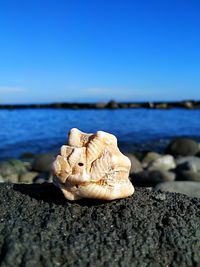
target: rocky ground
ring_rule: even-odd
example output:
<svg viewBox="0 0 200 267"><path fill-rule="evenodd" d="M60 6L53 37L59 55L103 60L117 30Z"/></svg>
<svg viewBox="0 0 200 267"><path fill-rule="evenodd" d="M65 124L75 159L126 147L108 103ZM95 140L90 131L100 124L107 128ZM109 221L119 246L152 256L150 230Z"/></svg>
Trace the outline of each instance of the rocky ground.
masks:
<svg viewBox="0 0 200 267"><path fill-rule="evenodd" d="M183 267L194 266L199 266L200 260L200 199L188 197L182 194L154 192L144 188L136 188L135 194L130 198L108 202L85 200L81 200L77 202L70 202L64 199L60 191L52 183L34 184L17 184L1 183L0 188L0 209L1 213L0 234L0 263L1 267L26 266L30 267L41 266L122 266L153 266L179 266Z"/></svg>
<svg viewBox="0 0 200 267"><path fill-rule="evenodd" d="M132 166L130 174L130 179L135 186L151 188L153 190L159 190L183 193L192 197L200 197L200 144L194 140L187 138L176 138L168 145L163 153L159 153L152 151L132 151L126 154L130 159L132 163ZM13 159L6 161L0 163L0 182L25 183L35 183L52 182L51 165L54 159L53 155L49 153L38 155L34 155L30 153L27 153L22 155L21 159Z"/></svg>

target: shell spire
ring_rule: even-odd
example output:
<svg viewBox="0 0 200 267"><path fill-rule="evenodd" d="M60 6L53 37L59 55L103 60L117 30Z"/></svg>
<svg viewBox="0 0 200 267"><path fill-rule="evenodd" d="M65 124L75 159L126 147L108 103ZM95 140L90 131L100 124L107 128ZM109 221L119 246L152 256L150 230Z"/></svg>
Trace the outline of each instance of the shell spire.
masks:
<svg viewBox="0 0 200 267"><path fill-rule="evenodd" d="M134 193L134 188L129 179L129 173L131 165L129 158L122 154L118 148L117 144L117 140L114 135L101 131L94 134L89 134L82 132L76 128L70 129L69 136L68 145L62 145L60 155L58 155L53 165L54 174L56 175L54 178L54 184L60 188L67 199L72 200L76 200L82 198L91 198L107 200L111 200L123 198L130 196Z"/></svg>

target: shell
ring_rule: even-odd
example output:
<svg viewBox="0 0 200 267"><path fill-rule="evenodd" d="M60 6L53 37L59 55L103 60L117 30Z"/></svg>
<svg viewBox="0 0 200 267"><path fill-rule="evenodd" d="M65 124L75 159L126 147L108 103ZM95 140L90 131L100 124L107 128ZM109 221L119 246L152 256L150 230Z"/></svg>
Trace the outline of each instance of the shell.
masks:
<svg viewBox="0 0 200 267"><path fill-rule="evenodd" d="M68 145L62 145L60 155L58 155L53 165L53 170L55 175L54 180L54 184L60 188L67 199L71 200L75 200L83 198L92 198L106 200L110 200L128 197L134 193L134 188L129 179L129 173L131 165L129 158L122 154L118 148L117 144L117 140L114 135L101 131L94 134L87 134L75 128L70 130L69 135Z"/></svg>

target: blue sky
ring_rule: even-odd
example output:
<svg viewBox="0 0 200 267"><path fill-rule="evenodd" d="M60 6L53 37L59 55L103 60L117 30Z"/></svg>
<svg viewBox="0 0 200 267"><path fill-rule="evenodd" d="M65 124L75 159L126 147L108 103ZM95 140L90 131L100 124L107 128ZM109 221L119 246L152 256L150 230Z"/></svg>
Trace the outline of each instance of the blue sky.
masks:
<svg viewBox="0 0 200 267"><path fill-rule="evenodd" d="M194 0L106 0L0 0L0 103L26 103L68 101L106 101L112 99L127 101L178 100L189 99L200 99L200 0Z"/></svg>

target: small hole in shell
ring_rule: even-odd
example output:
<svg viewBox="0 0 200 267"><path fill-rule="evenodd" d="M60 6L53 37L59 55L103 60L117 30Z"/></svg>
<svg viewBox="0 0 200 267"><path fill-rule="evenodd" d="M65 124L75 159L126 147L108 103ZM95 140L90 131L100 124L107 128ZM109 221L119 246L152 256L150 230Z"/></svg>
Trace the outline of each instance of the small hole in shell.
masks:
<svg viewBox="0 0 200 267"><path fill-rule="evenodd" d="M78 163L79 166L83 166L84 164L80 162L81 163Z"/></svg>

